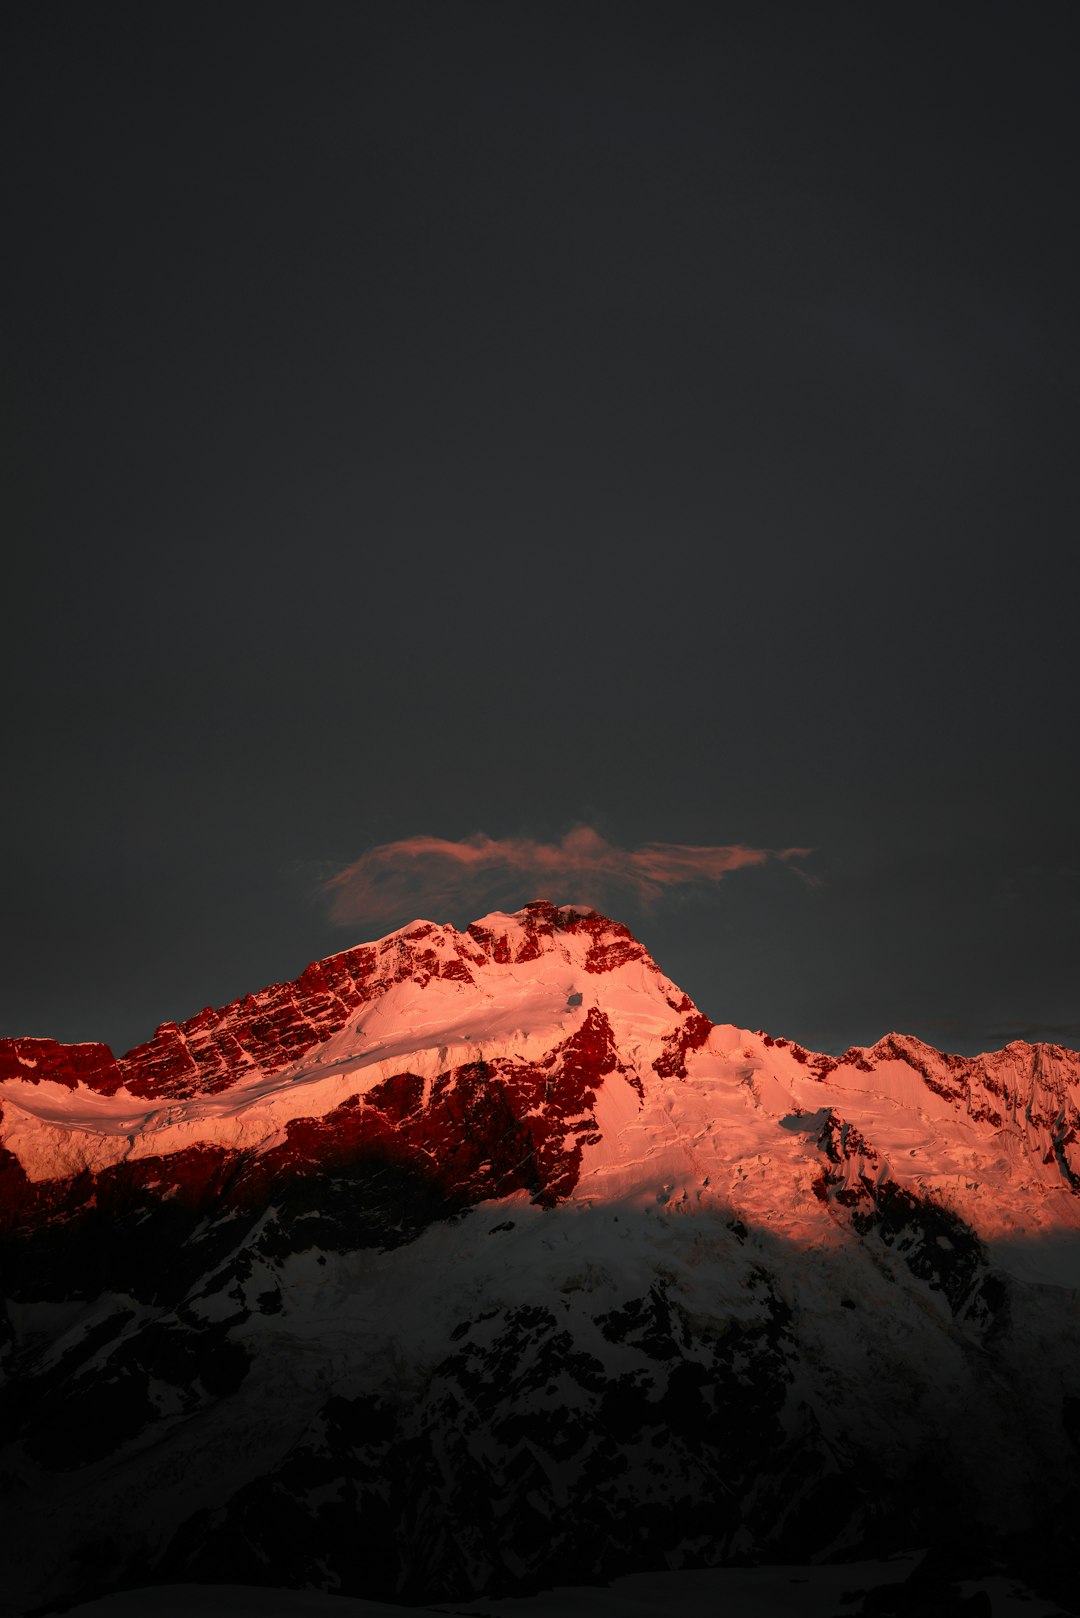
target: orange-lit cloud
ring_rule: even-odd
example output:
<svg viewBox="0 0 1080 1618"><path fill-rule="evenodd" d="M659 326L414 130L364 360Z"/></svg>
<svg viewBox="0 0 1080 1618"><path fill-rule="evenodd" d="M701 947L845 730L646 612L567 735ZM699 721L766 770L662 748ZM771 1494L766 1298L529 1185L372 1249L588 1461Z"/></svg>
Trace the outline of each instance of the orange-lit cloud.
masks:
<svg viewBox="0 0 1080 1618"><path fill-rule="evenodd" d="M809 848L761 849L743 845L699 846L652 842L633 850L619 849L590 827L577 827L556 844L521 838L496 839L480 834L458 841L421 835L374 847L323 884L330 901L332 920L339 925L401 925L419 915L438 921L464 909L516 908L534 899L587 903L605 909L630 901L649 909L667 889L718 882L733 871L779 859L785 861L810 854Z"/></svg>

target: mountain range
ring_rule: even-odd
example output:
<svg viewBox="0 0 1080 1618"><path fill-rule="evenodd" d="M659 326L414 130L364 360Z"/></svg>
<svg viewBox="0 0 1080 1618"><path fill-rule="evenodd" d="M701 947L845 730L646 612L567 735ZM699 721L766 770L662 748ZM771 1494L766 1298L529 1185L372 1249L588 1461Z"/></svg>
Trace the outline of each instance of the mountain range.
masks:
<svg viewBox="0 0 1080 1618"><path fill-rule="evenodd" d="M1080 1499L1080 1054L1022 1041L978 1058L947 1055L901 1033L833 1057L785 1038L709 1021L625 928L586 907L539 903L456 928L423 921L309 966L299 978L174 1024L120 1058L105 1045L0 1039L0 1428L1 1598L8 1612L49 1611L114 1589L185 1582L317 1589L396 1602L465 1601L658 1569L863 1558L928 1547L944 1571L1008 1564L1071 1611L1067 1541Z"/></svg>

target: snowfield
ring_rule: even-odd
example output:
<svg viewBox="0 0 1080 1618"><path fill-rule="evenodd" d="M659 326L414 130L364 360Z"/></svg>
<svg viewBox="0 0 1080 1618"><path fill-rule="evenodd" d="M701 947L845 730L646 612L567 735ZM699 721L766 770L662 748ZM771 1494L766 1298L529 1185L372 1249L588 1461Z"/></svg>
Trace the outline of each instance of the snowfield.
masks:
<svg viewBox="0 0 1080 1618"><path fill-rule="evenodd" d="M84 1603L85 1612L266 1612L432 1610L540 1618L549 1614L862 1612L863 1590L923 1576L911 1548L926 1547L935 1600L991 1592L995 1611L1068 1612L1068 1550L1080 1486L1080 1377L1073 1344L1080 1311L1080 1056L1056 1046L1018 1044L969 1060L895 1034L836 1059L772 1035L709 1022L623 927L582 907L539 904L456 929L422 922L309 967L298 979L173 1025L128 1055L41 1040L0 1040L0 1410L5 1536L1 1582L12 1612Z"/></svg>

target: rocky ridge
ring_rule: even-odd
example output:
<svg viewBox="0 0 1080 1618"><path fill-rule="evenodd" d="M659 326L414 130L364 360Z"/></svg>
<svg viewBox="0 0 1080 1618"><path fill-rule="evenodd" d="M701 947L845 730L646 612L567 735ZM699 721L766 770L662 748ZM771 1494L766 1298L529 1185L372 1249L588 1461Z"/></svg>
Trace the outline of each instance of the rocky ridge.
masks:
<svg viewBox="0 0 1080 1618"><path fill-rule="evenodd" d="M1039 1543L1077 1499L1080 1387L1068 1343L1080 1291L1080 1057L1057 1047L1016 1045L980 1058L954 1058L898 1034L839 1058L706 1019L623 927L583 908L535 905L457 930L423 923L308 968L298 980L163 1029L128 1055L37 1040L0 1041L0 1211L4 1281L1 1492L9 1528L6 1585L25 1606L124 1585L188 1578L311 1586L402 1600L465 1597L657 1566L833 1554L929 1541L946 1517L974 1544L1016 1531Z"/></svg>

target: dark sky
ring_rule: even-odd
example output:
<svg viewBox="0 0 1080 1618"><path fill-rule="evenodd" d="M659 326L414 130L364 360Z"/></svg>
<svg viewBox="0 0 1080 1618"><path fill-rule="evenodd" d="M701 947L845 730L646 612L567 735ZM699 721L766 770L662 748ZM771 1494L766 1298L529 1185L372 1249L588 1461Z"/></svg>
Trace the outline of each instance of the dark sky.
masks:
<svg viewBox="0 0 1080 1618"><path fill-rule="evenodd" d="M623 912L666 969L713 1016L836 1048L901 1028L962 1051L1021 1034L1080 1042L1077 710L1078 302L1076 11L1072 4L536 3L102 4L9 6L2 97L8 172L5 359L4 864L0 1031L134 1043L161 1021L233 998L392 924L333 926L320 882L376 846L419 835L555 841L584 824L626 851L648 842L813 849L800 868L775 860Z"/></svg>

